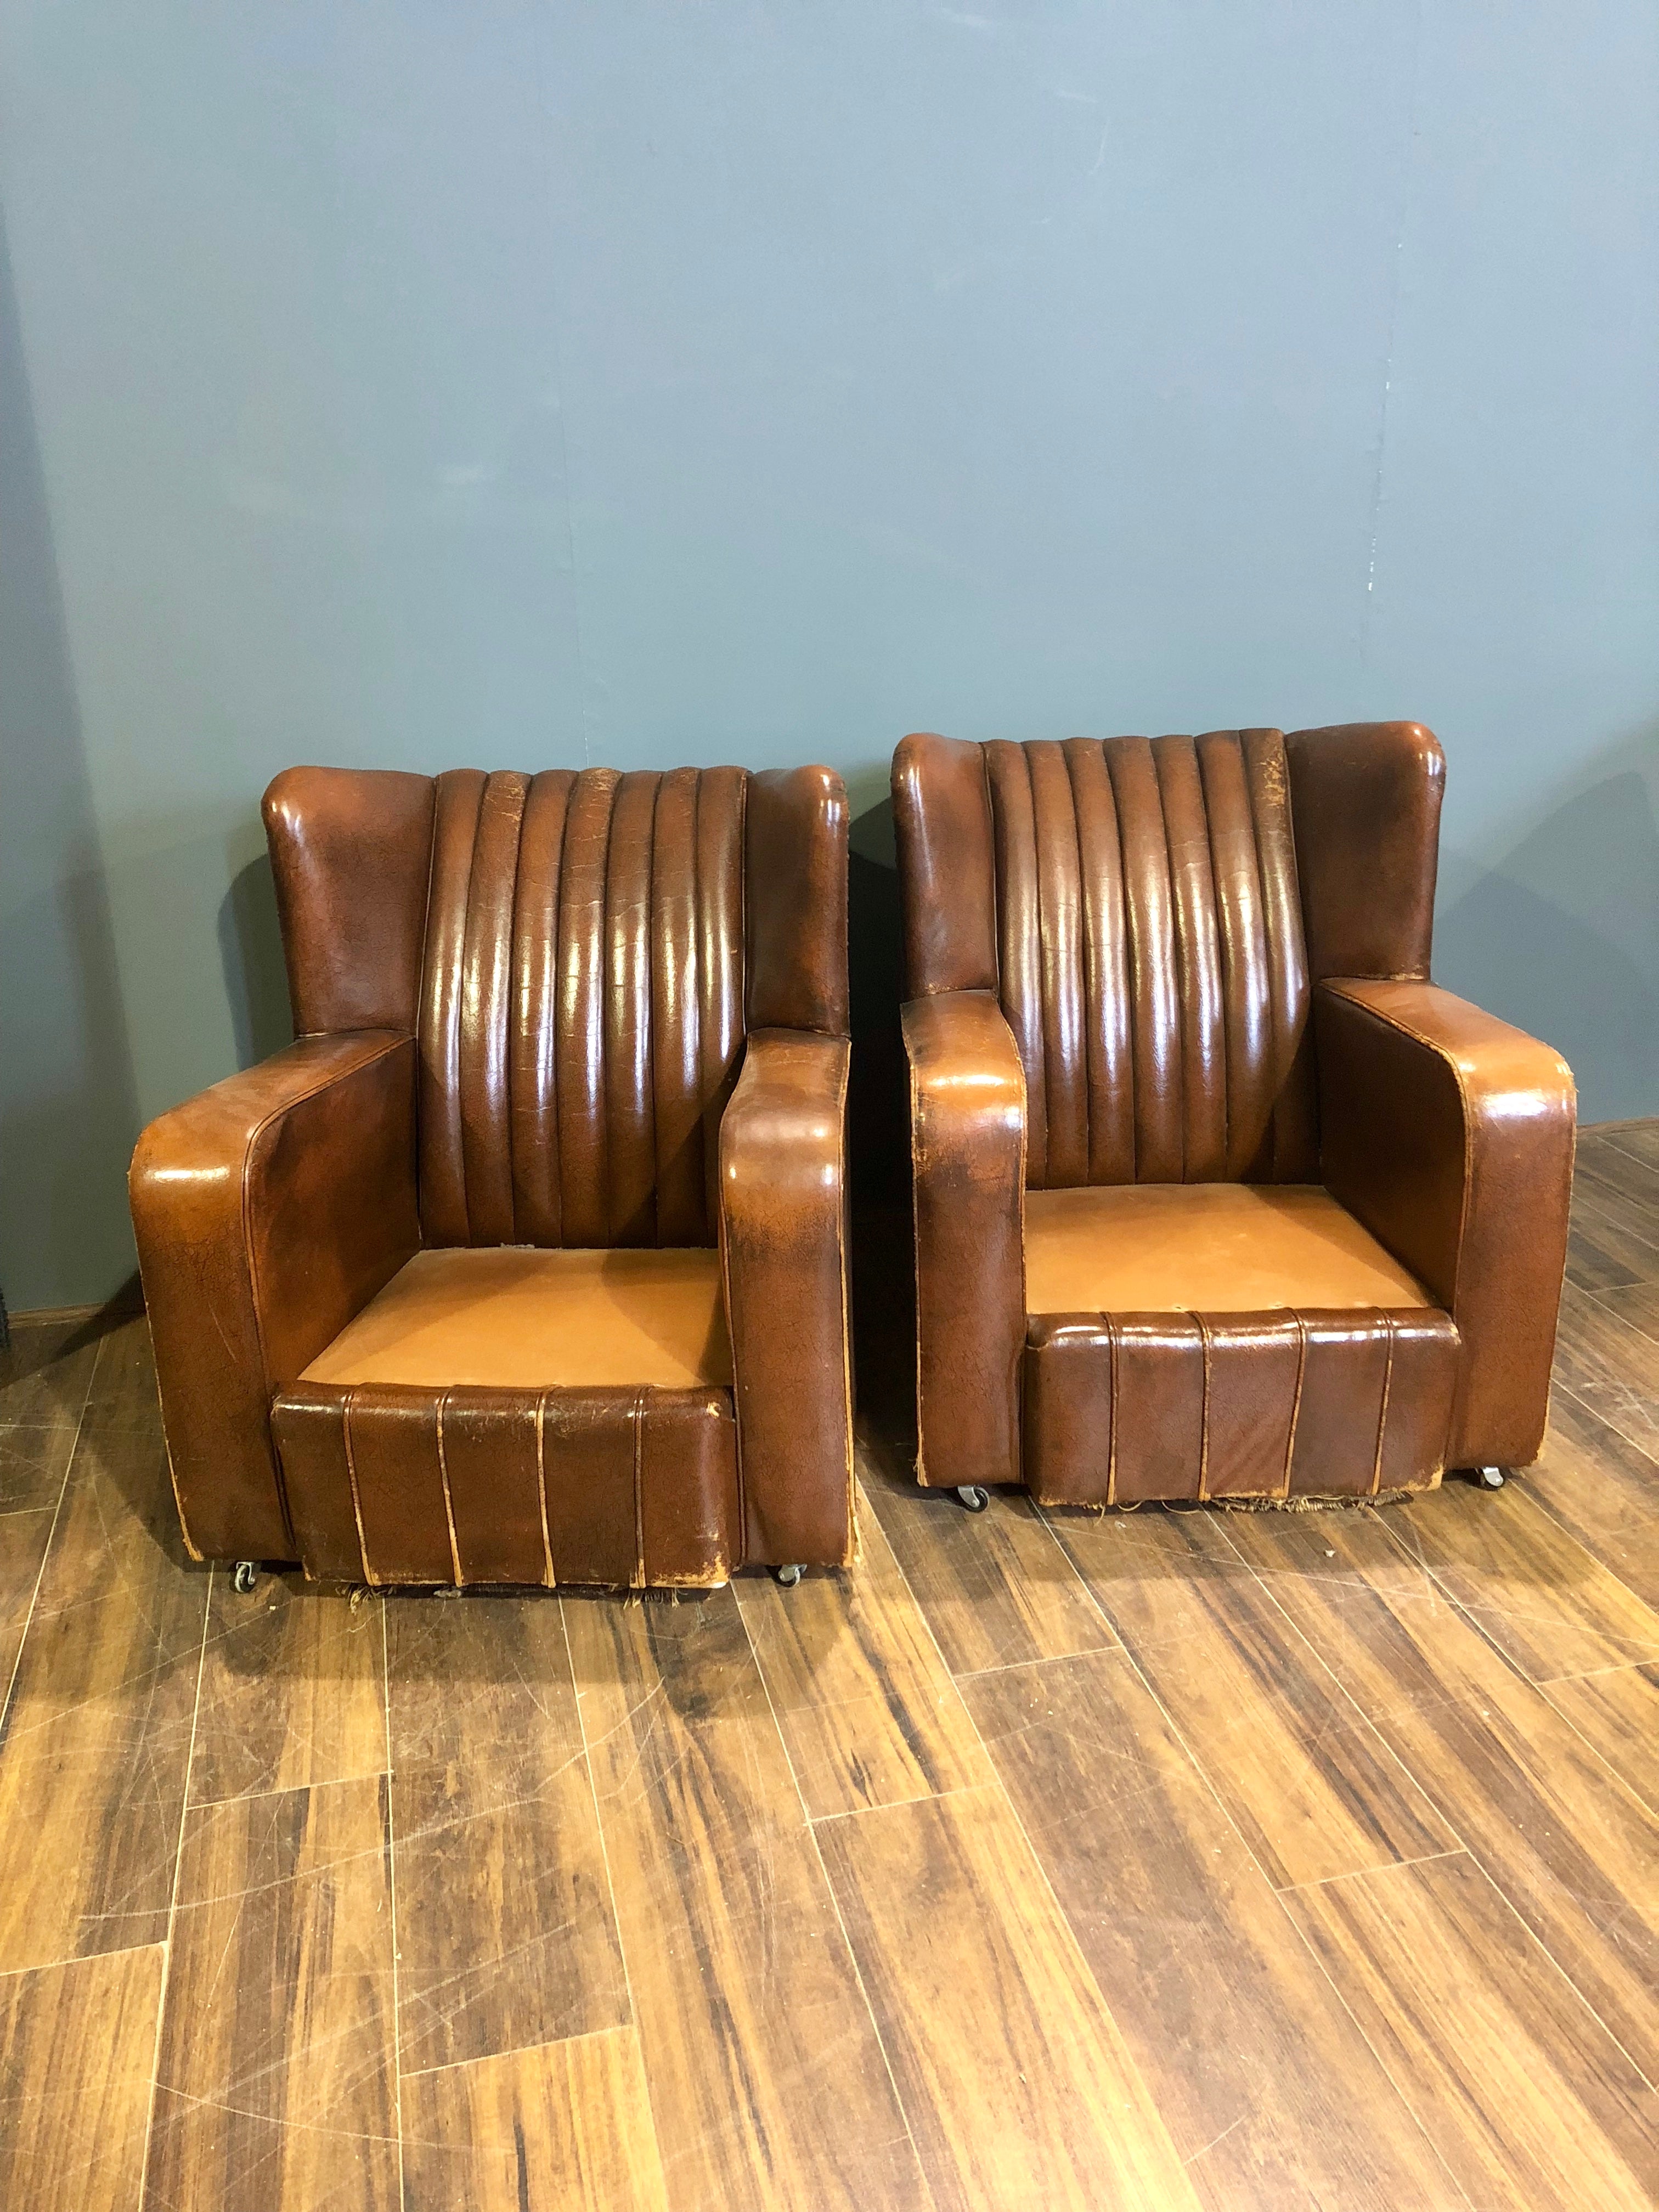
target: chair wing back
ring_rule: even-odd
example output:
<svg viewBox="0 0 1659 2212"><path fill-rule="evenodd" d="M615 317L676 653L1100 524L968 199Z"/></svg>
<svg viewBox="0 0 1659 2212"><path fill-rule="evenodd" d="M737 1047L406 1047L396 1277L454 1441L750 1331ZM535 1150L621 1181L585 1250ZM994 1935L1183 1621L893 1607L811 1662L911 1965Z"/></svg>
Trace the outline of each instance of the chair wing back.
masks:
<svg viewBox="0 0 1659 2212"><path fill-rule="evenodd" d="M431 779L377 772L298 769L276 778L264 802L297 1033L390 1026L418 1038L418 1174L422 1241L428 1245L710 1245L717 1240L718 1124L750 1027L846 1030L846 804L839 779L816 769L761 775L722 768L653 773L453 771Z"/></svg>
<svg viewBox="0 0 1659 2212"><path fill-rule="evenodd" d="M975 745L926 736L904 740L895 781L910 996L953 989L995 990L1018 1047L1027 1085L1028 1183L1032 1188L1141 1182L1312 1181L1319 1175L1316 1086L1309 1023L1311 940L1315 972L1380 973L1425 972L1439 792L1438 749L1425 732L1398 725L1284 736L1276 730Z"/></svg>

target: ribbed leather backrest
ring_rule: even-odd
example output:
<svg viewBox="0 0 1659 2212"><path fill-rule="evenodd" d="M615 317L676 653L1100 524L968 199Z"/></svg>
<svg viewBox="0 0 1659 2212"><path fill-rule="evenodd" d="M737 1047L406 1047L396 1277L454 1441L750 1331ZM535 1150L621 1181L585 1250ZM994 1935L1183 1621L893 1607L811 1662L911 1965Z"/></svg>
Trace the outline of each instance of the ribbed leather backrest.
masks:
<svg viewBox="0 0 1659 2212"><path fill-rule="evenodd" d="M1309 989L1283 735L1261 730L1180 736L985 745L994 847L999 994L1024 1060L1028 1091L1028 1184L1036 1188L1125 1182L1316 1180L1317 1156L1308 1024Z"/></svg>
<svg viewBox="0 0 1659 2212"><path fill-rule="evenodd" d="M418 1012L420 1203L423 1240L432 1245L517 1243L576 1247L707 1245L715 1241L718 1123L744 1037L744 828L746 775L736 769L623 774L597 769L536 775L456 771L438 777Z"/></svg>

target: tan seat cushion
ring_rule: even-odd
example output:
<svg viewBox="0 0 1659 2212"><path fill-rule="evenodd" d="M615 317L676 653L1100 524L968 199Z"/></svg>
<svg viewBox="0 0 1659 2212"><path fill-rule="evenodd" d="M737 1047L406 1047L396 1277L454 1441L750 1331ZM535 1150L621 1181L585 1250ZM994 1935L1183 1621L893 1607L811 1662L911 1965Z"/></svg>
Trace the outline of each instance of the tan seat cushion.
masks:
<svg viewBox="0 0 1659 2212"><path fill-rule="evenodd" d="M1435 1303L1407 1271L1322 1188L1218 1183L1127 1185L1027 1192L1024 1237L1028 1313L1261 1312L1284 1307L1314 1310L1431 1306Z"/></svg>
<svg viewBox="0 0 1659 2212"><path fill-rule="evenodd" d="M649 1387L668 1389L730 1385L731 1366L718 1253L712 1249L545 1249L508 1248L428 1249L416 1254L310 1365L301 1378L305 1384L447 1386L527 1389Z"/></svg>

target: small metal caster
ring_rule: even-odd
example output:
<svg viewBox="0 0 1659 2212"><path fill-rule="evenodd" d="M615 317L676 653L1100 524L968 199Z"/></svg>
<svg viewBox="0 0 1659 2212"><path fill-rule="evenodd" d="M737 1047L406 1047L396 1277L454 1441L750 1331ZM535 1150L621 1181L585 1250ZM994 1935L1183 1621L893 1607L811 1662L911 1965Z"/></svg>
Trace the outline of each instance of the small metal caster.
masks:
<svg viewBox="0 0 1659 2212"><path fill-rule="evenodd" d="M799 1563L778 1565L775 1571L776 1580L780 1585L787 1589L795 1587L801 1581L803 1568Z"/></svg>
<svg viewBox="0 0 1659 2212"><path fill-rule="evenodd" d="M1475 1480L1479 1486L1487 1490L1495 1491L1505 1486L1506 1472L1501 1466L1481 1466L1474 1470Z"/></svg>
<svg viewBox="0 0 1659 2212"><path fill-rule="evenodd" d="M233 1589L239 1594L246 1595L254 1589L258 1576L257 1564L250 1560L242 1560L236 1563L232 1576Z"/></svg>
<svg viewBox="0 0 1659 2212"><path fill-rule="evenodd" d="M988 1510L990 1500L988 1490L985 1486L975 1485L957 1486L957 1494L961 1503L969 1512L979 1514Z"/></svg>

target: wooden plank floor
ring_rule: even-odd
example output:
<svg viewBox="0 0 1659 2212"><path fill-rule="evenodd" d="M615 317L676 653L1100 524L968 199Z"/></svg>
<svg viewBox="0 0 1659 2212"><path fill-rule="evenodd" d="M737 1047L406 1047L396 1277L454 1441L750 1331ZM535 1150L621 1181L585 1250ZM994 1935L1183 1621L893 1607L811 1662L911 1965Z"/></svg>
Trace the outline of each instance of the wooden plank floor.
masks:
<svg viewBox="0 0 1659 2212"><path fill-rule="evenodd" d="M1054 2207L1407 2212L1659 2205L1659 1121L1584 1132L1550 1442L1540 1466L1494 1496L1458 1481L1407 1508L1325 1514L1042 1514L1011 1492L979 1520L914 1488L903 1437L873 1425L862 1443L864 1565L785 1592L760 1577L700 1599L355 1597L266 1577L250 1597L184 1557L173 1518L143 1322L21 1325L0 1384L0 2203L45 2212L651 2208L651 2212Z"/></svg>

